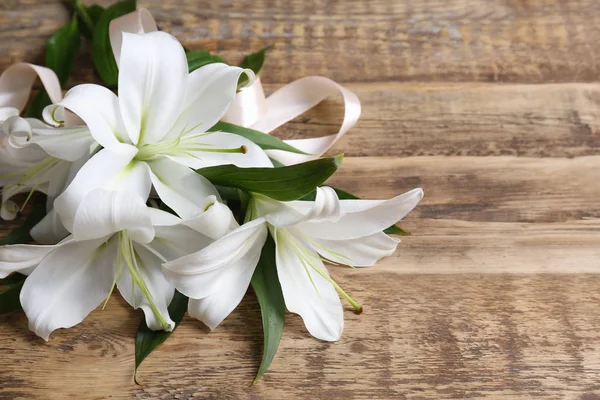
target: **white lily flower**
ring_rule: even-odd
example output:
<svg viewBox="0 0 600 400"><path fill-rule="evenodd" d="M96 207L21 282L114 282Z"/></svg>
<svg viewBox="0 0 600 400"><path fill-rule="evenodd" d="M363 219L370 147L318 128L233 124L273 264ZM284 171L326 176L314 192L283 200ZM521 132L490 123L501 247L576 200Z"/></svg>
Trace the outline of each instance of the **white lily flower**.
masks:
<svg viewBox="0 0 600 400"><path fill-rule="evenodd" d="M35 119L28 119L12 116L2 123L0 135L0 187L2 187L2 207L0 215L3 219L14 219L18 211L22 210L34 191L40 191L48 195L48 210L51 211L54 198L60 194L79 168L89 157L94 141L85 126L58 128L51 127ZM51 213L33 232L34 238L41 243L55 243L69 234L63 228L59 220L55 218L55 213ZM30 192L22 207L17 206L11 199L16 193Z"/></svg>
<svg viewBox="0 0 600 400"><path fill-rule="evenodd" d="M146 206L144 200L128 192L119 192L97 189L91 191L77 211L72 235L55 246L15 245L0 247L0 279L13 272L29 273L20 295L21 304L29 320L30 329L46 341L55 329L72 327L80 322L93 310L109 298L115 286L127 302L136 309L141 308L144 312L147 324L153 330L172 330L174 326L167 309L174 295L174 287L166 281L161 270L162 263L199 250L212 242L215 232L225 232L234 226L233 214L212 194L207 197L205 205L206 211L194 220L186 221L166 212ZM202 229L203 233L188 226Z"/></svg>
<svg viewBox="0 0 600 400"><path fill-rule="evenodd" d="M213 329L238 305L247 289L259 258L268 230L275 241L277 270L287 309L301 316L309 332L318 339L333 341L340 339L343 328L343 312L338 293L348 300L358 313L362 310L360 306L347 295L329 275L322 260L357 267L374 265L381 258L393 254L400 241L384 234L383 230L400 220L414 208L423 196L422 189L416 189L388 200L339 200L334 190L328 187L318 188L315 201L303 201L281 202L259 195L254 195L249 206L249 219L254 219L245 224L198 252L167 263L163 265L165 276L177 289L190 298L189 313Z"/></svg>
<svg viewBox="0 0 600 400"><path fill-rule="evenodd" d="M59 104L75 113L86 123L94 137L104 148L83 167L73 182L57 200L55 206L67 228L71 227L77 205L90 190L98 187L111 188L128 187L146 199L152 186L163 201L183 218L189 218L199 213L194 201L205 185L200 177L190 169L222 164L233 164L244 167L273 166L268 157L255 143L238 135L221 132L207 132L225 114L235 97L239 78L243 74L248 75L250 84L254 78L252 71L219 63L207 65L189 74L185 53L180 43L172 36L164 32L141 34L124 33L120 60L119 97L106 88L91 84L77 86L70 90Z"/></svg>

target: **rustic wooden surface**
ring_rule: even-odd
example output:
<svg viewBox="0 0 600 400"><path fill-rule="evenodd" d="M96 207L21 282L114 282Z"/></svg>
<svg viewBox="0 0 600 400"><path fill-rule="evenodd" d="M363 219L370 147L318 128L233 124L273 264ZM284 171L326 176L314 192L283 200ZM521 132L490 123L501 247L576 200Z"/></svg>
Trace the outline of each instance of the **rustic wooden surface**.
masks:
<svg viewBox="0 0 600 400"><path fill-rule="evenodd" d="M216 50L232 62L270 42L276 44L261 75L268 92L302 75L321 74L347 84L363 101L363 117L334 150L348 156L333 184L366 197L385 198L420 185L427 194L419 207L402 225L414 235L404 239L399 252L372 269L331 268L332 274L366 309L359 317L347 307L345 333L338 343L323 343L309 337L298 316L289 315L280 349L269 373L255 386L250 385L260 360L262 334L257 300L249 293L238 309L213 333L189 318L143 365L138 375L140 386L133 383L134 336L140 317L115 296L104 311L97 311L76 328L56 332L47 344L28 331L25 317L18 313L0 318L0 399L445 399L468 398L507 399L600 399L600 187L600 85L594 83L600 74L600 2L595 0L309 1L260 0L248 1L139 0L155 14L161 28L175 34L188 48ZM0 6L0 68L21 60L41 62L44 42L69 16L58 0L5 0ZM302 137L334 131L342 112L335 98L279 130L282 137ZM84 45L71 85L92 79L88 45ZM11 227L5 222L0 230L5 234Z"/></svg>

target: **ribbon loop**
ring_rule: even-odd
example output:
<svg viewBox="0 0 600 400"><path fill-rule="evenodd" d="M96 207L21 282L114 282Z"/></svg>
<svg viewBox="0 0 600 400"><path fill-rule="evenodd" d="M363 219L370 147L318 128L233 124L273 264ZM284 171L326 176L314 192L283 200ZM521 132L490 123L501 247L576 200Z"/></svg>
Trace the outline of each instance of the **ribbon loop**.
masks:
<svg viewBox="0 0 600 400"><path fill-rule="evenodd" d="M257 130L265 133L269 133L314 107L328 97L338 94L342 95L345 110L344 117L339 131L335 134L318 138L286 140L283 141L309 154L309 156L276 150L266 151L270 156L280 162L287 165L307 161L321 156L335 144L359 119L361 112L361 107L359 99L354 93L328 78L320 76L312 76L299 79L279 89L265 100L261 99L260 94L265 95L259 80L246 90L249 94L239 93L234 103L235 107L230 108L226 116L227 121Z"/></svg>
<svg viewBox="0 0 600 400"><path fill-rule="evenodd" d="M11 66L0 75L0 108L13 108L22 113L29 98L34 82L39 77L49 97L53 103L60 101L62 97L60 83L54 71L48 68L27 63L16 63Z"/></svg>
<svg viewBox="0 0 600 400"><path fill-rule="evenodd" d="M120 64L120 56L122 44L123 32L140 34L157 31L157 26L154 18L148 10L144 8L140 8L140 9L112 20L109 26L109 36L113 53L117 66Z"/></svg>
<svg viewBox="0 0 600 400"><path fill-rule="evenodd" d="M307 161L321 156L335 144L351 127L355 125L361 113L361 106L358 98L354 93L328 78L320 76L311 76L299 79L281 88L266 99L261 82L258 78L252 85L240 91L231 105L223 120L228 122L257 130L265 133L269 133L312 108L328 97L338 94L342 95L345 110L343 120L339 130L336 134L326 136L318 138L287 140L285 142L311 155L304 155L276 150L267 150L268 155L286 165ZM136 11L113 20L110 25L110 38L114 54L118 66L122 42L122 32L143 33L157 31L156 22L148 10L142 8Z"/></svg>
<svg viewBox="0 0 600 400"><path fill-rule="evenodd" d="M246 127L250 127L259 121L259 119L267 113L267 104L262 84L258 75L253 84L243 89L239 92L222 120L226 122Z"/></svg>

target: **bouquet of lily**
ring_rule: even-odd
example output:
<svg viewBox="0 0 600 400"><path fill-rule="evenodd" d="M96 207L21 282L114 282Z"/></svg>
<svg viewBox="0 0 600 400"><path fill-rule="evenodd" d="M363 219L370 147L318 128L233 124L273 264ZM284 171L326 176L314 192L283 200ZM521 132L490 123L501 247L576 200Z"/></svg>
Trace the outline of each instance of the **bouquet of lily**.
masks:
<svg viewBox="0 0 600 400"><path fill-rule="evenodd" d="M343 328L342 296L359 314L363 308L329 276L325 263L357 267L371 266L395 251L399 241L385 233L404 234L395 224L417 205L424 193L418 188L388 200L363 200L323 184L339 167L343 156L320 158L358 119L361 105L354 94L325 77L308 77L289 84L266 99L257 75L268 48L247 57L241 66L231 66L209 51L187 51L171 34L158 31L148 10L135 10L135 2L125 1L106 8L74 4L74 18L47 42L47 68L23 63L12 66L0 77L0 182L2 189L2 219L14 219L32 197L36 203L24 224L3 240L0 257L0 312L23 308L33 332L47 341L55 329L73 327L99 306L104 306L116 290L135 309L142 309L145 317L136 341L136 367L159 344L163 342L187 313L214 330L237 306L251 285L260 302L265 336L264 356L257 379L267 370L283 333L284 309L301 316L309 333L320 340L334 341L340 338ZM342 93L345 106L344 120L338 134L319 138L283 141L267 134L335 93ZM83 84L73 87L62 97L60 86L68 79L82 34L91 39L95 66L106 86ZM25 118L21 116L37 75L45 86L29 104ZM14 201L16 193L27 193L22 205Z"/></svg>

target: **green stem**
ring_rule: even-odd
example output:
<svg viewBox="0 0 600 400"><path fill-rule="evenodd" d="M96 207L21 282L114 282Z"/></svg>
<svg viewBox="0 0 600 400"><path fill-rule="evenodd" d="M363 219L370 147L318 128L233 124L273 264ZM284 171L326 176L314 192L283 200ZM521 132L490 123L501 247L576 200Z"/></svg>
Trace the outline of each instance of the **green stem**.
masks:
<svg viewBox="0 0 600 400"><path fill-rule="evenodd" d="M121 232L123 257L132 278L132 297L135 293L135 289L134 282L148 301L150 307L153 312L162 326L163 330L168 330L169 325L166 321L157 307L150 292L141 275L137 260L137 255L133 247L133 245L126 232Z"/></svg>

